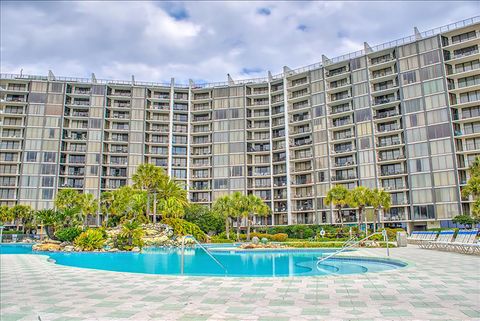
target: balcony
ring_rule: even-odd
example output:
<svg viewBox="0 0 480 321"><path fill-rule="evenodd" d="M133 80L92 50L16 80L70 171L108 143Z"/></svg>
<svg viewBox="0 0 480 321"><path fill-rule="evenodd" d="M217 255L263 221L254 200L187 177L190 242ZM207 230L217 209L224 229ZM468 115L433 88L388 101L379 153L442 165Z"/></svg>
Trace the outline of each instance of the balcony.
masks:
<svg viewBox="0 0 480 321"><path fill-rule="evenodd" d="M388 117L394 117L399 115L399 113L396 109L395 111L381 112L377 112L375 116L374 115L374 119L382 119Z"/></svg>

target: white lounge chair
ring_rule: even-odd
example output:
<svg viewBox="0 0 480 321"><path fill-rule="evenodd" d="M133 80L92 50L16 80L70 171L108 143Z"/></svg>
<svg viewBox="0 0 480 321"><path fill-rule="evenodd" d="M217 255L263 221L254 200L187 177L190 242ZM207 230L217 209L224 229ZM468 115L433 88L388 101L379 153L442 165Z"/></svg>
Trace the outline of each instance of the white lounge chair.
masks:
<svg viewBox="0 0 480 321"><path fill-rule="evenodd" d="M452 251L468 254L473 254L480 251L480 244L477 243L477 239L478 229L471 230L460 230L457 235L454 241L447 245L446 249Z"/></svg>
<svg viewBox="0 0 480 321"><path fill-rule="evenodd" d="M433 241L437 240L438 233L435 231L427 231L425 232L421 232L423 236L423 239L418 241L418 243L419 247L424 248L430 248Z"/></svg>

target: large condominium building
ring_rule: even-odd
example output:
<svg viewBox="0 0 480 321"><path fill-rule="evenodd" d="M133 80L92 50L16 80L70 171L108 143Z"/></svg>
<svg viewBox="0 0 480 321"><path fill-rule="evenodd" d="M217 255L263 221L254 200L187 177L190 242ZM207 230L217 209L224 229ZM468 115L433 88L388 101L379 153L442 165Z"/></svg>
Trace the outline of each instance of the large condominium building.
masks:
<svg viewBox="0 0 480 321"><path fill-rule="evenodd" d="M220 83L179 85L173 80L168 84L122 81L67 78L1 74L0 141L0 202L5 205L28 204L37 209L52 207L57 189L69 187L100 197L101 192L131 183L131 177L140 163L150 163L164 167L170 175L184 184L192 202L209 205L222 195L236 191L260 196L273 210L264 223L273 225L350 223L356 221L356 209L345 209L341 218L325 201L326 192L337 183L352 188L359 185L390 191L393 205L381 218L382 223L409 227L434 226L461 213L469 212L471 200L461 198L461 189L469 177L468 168L474 158L480 154L480 17L476 17L422 33L417 30L413 36L373 47L365 43L365 50L330 59L323 55L321 63L294 70L284 67L284 73L264 78Z"/></svg>

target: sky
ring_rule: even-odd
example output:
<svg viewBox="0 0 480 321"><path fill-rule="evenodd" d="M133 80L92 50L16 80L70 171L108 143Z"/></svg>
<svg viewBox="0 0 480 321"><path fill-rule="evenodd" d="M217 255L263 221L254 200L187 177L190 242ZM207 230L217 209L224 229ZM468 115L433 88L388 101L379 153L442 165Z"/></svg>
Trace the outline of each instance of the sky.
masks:
<svg viewBox="0 0 480 321"><path fill-rule="evenodd" d="M49 69L57 76L88 77L94 72L98 79L130 80L133 74L138 81L167 82L174 76L176 83L187 83L189 78L198 83L226 81L228 72L234 79L266 77L269 70L274 74L281 73L283 66L295 68L319 62L323 54L330 58L363 49L363 42L368 42L371 46L412 35L414 26L423 31L472 17L480 13L480 2L414 1L329 2L311 1L272 2L198 1L177 2L121 1L62 1L2 1L0 5L0 68L2 73L17 73L47 75Z"/></svg>

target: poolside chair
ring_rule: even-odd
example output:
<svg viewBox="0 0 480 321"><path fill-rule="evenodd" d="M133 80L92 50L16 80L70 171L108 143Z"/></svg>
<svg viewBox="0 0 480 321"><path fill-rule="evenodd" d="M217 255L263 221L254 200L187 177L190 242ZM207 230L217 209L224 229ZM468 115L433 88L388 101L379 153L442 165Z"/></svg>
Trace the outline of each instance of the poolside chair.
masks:
<svg viewBox="0 0 480 321"><path fill-rule="evenodd" d="M452 242L454 235L454 230L443 230L445 231L440 231L440 232L436 241L431 241L426 248L431 248L438 249L443 250L441 249L446 249L451 242Z"/></svg>
<svg viewBox="0 0 480 321"><path fill-rule="evenodd" d="M418 242L419 247L424 248L428 248L432 247L431 243L437 240L438 232L434 231L425 231L427 232L422 232L424 236L423 235L423 239Z"/></svg>
<svg viewBox="0 0 480 321"><path fill-rule="evenodd" d="M422 236L420 231L413 231L410 236L411 237L407 237L407 242L413 244L417 244L417 242L421 239L421 235Z"/></svg>
<svg viewBox="0 0 480 321"><path fill-rule="evenodd" d="M461 230L459 231L455 240L448 244L446 249L452 251L468 254L474 254L480 251L480 244L476 243L477 233L478 235L478 229L474 229L472 230Z"/></svg>

